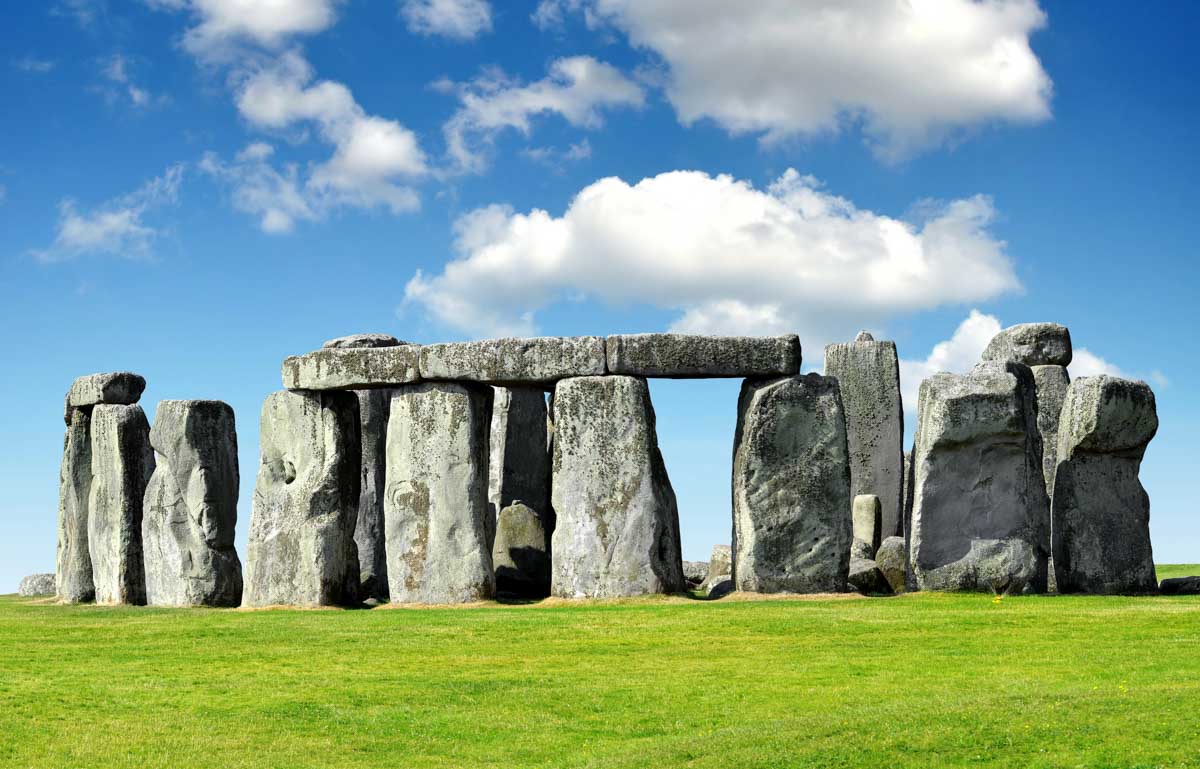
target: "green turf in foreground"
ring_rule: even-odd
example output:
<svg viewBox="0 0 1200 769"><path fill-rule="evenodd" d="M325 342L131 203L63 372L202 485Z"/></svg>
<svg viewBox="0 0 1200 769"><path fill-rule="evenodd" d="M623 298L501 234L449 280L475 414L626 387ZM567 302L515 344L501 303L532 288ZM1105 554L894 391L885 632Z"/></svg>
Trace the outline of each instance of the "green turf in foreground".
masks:
<svg viewBox="0 0 1200 769"><path fill-rule="evenodd" d="M664 598L605 603L428 610L226 611L58 606L0 597L0 766L45 768L428 767L943 767L1173 767L1200 766L1200 598L1010 597L995 604L990 596L918 594L896 598L698 602Z"/></svg>

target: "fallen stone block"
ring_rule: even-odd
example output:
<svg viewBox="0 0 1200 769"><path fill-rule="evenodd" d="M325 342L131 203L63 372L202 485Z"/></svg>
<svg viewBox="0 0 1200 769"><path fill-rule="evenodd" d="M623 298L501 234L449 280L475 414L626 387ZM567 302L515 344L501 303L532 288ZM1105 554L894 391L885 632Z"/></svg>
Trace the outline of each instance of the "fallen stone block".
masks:
<svg viewBox="0 0 1200 769"><path fill-rule="evenodd" d="M789 376L799 373L801 350L797 335L786 335L773 337L711 336L668 333L610 335L606 341L607 365L609 373L648 377L677 378L739 378Z"/></svg>
<svg viewBox="0 0 1200 769"><path fill-rule="evenodd" d="M535 510L518 501L503 508L498 515L495 541L492 553L497 592L532 598L540 598L550 595L551 573L550 540L540 517Z"/></svg>
<svg viewBox="0 0 1200 769"><path fill-rule="evenodd" d="M1173 596L1174 595L1200 595L1200 576L1190 576L1186 577L1170 578L1162 580L1159 587L1159 592L1163 595Z"/></svg>
<svg viewBox="0 0 1200 769"><path fill-rule="evenodd" d="M892 592L898 594L904 592L906 588L906 574L908 557L904 537L894 536L886 538L879 546L874 560L886 580Z"/></svg>
<svg viewBox="0 0 1200 769"><path fill-rule="evenodd" d="M351 348L347 347L325 348L302 355L285 358L282 367L283 386L289 390L355 390L377 388L390 388L419 381L419 346L415 345L364 348Z"/></svg>
<svg viewBox="0 0 1200 769"><path fill-rule="evenodd" d="M713 545L708 566L707 580L722 575L728 575L732 574L732 550L730 545L723 544Z"/></svg>
<svg viewBox="0 0 1200 769"><path fill-rule="evenodd" d="M18 595L22 597L39 597L56 595L55 573L40 573L26 576L19 582Z"/></svg>
<svg viewBox="0 0 1200 769"><path fill-rule="evenodd" d="M852 588L863 595L889 595L893 592L889 582L875 561L871 559L857 558L852 557L850 561L847 581Z"/></svg>
<svg viewBox="0 0 1200 769"><path fill-rule="evenodd" d="M1003 330L990 341L982 356L983 361L1015 362L1028 366L1056 365L1067 367L1072 359L1072 346L1069 330L1064 326L1054 323L1027 323L1013 326Z"/></svg>
<svg viewBox="0 0 1200 769"><path fill-rule="evenodd" d="M88 540L88 509L92 480L91 437L90 425L92 408L68 408L69 419L64 440L64 449L60 472L57 537L56 580L56 595L60 601L70 603L91 602L95 596L95 591Z"/></svg>
<svg viewBox="0 0 1200 769"><path fill-rule="evenodd" d="M427 380L466 380L505 386L524 385L551 385L563 378L603 375L606 371L604 338L590 337L575 337L506 338L480 341L426 345L420 350L420 375Z"/></svg>
<svg viewBox="0 0 1200 769"><path fill-rule="evenodd" d="M709 566L708 562L689 561L685 560L682 563L684 578L689 585L700 585L707 579Z"/></svg>

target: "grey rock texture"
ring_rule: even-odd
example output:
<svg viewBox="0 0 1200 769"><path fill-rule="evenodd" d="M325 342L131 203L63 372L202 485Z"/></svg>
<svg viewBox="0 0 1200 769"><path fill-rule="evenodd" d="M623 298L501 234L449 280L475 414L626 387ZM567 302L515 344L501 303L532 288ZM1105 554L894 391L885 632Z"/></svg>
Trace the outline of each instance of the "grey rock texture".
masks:
<svg viewBox="0 0 1200 769"><path fill-rule="evenodd" d="M420 358L421 377L430 380L466 380L502 385L551 385L562 378L601 375L606 372L604 339L600 337L573 337L507 338L479 341L428 345L422 348Z"/></svg>
<svg viewBox="0 0 1200 769"><path fill-rule="evenodd" d="M876 564L887 581L892 592L899 594L906 589L907 551L903 537L893 536L885 539L881 544L876 553L875 560Z"/></svg>
<svg viewBox="0 0 1200 769"><path fill-rule="evenodd" d="M1070 378L1066 367L1056 365L1032 366L1035 382L1038 404L1038 428L1042 439L1043 451L1043 472L1046 482L1048 496L1053 496L1053 482L1057 466L1057 441L1061 410L1070 384Z"/></svg>
<svg viewBox="0 0 1200 769"><path fill-rule="evenodd" d="M95 592L88 541L88 506L92 482L90 421L92 408L68 408L68 417L60 475L57 540L56 579L56 595L60 601L72 603L93 601Z"/></svg>
<svg viewBox="0 0 1200 769"><path fill-rule="evenodd" d="M329 340L323 343L322 347L326 349L333 348L368 348L391 347L411 344L410 343L402 341L391 335L378 333L367 333L344 336Z"/></svg>
<svg viewBox="0 0 1200 769"><path fill-rule="evenodd" d="M494 393L489 444L488 510L489 542L493 540L498 512L518 500L535 512L548 535L554 531L554 517L550 502L550 473L549 424L545 392L538 387L496 387Z"/></svg>
<svg viewBox="0 0 1200 769"><path fill-rule="evenodd" d="M156 465L145 492L142 526L147 601L148 605L237 607L241 602L243 586L241 564L234 546L239 486L236 430L233 409L223 402L200 400L167 400L159 402L149 441L156 454Z"/></svg>
<svg viewBox="0 0 1200 769"><path fill-rule="evenodd" d="M287 357L282 364L282 378L284 387L290 390L351 390L395 387L419 380L419 346L415 345L380 347L345 347L325 348L302 355Z"/></svg>
<svg viewBox="0 0 1200 769"><path fill-rule="evenodd" d="M789 376L798 373L801 361L801 348L797 335L769 337L727 337L665 333L608 336L606 342L607 365L609 373L648 377L679 378L696 378Z"/></svg>
<svg viewBox="0 0 1200 769"><path fill-rule="evenodd" d="M914 494L915 477L912 471L912 449L904 453L903 465L904 481L903 480L904 496L901 536L907 537L911 527L912 509Z"/></svg>
<svg viewBox="0 0 1200 769"><path fill-rule="evenodd" d="M352 605L358 602L359 568L354 535L359 500L361 450L357 396L348 392L281 392L271 393L263 403L260 427L260 464L256 478L247 549L243 605L253 607L277 605L311 606Z"/></svg>
<svg viewBox="0 0 1200 769"><path fill-rule="evenodd" d="M883 538L881 535L882 507L878 496L872 494L856 495L852 503L852 530L854 539L869 545L869 558L873 558Z"/></svg>
<svg viewBox="0 0 1200 769"><path fill-rule="evenodd" d="M386 439L393 389L355 390L359 403L361 448L360 494L354 536L358 552L360 575L359 599L389 600L385 539L384 508L386 476Z"/></svg>
<svg viewBox="0 0 1200 769"><path fill-rule="evenodd" d="M497 592L527 597L544 597L550 595L551 572L550 539L537 512L519 501L501 509L498 517L495 541L492 554Z"/></svg>
<svg viewBox="0 0 1200 769"><path fill-rule="evenodd" d="M1190 576L1186 577L1172 578L1165 579L1160 583L1159 592L1163 595L1200 595L1200 576Z"/></svg>
<svg viewBox="0 0 1200 769"><path fill-rule="evenodd" d="M490 599L496 589L487 525L488 443L493 395L492 388L470 383L439 383L415 384L395 392L388 426L385 513L385 524L390 600L394 603L447 604Z"/></svg>
<svg viewBox="0 0 1200 769"><path fill-rule="evenodd" d="M990 362L979 364L968 375L937 374L921 383L914 457L914 498L909 557L916 586L924 590L994 591L998 593L1045 592L1050 547L1048 503L1042 471L1042 452L1037 427L1033 374L1026 365Z"/></svg>
<svg viewBox="0 0 1200 769"><path fill-rule="evenodd" d="M685 580L690 585L700 585L707 579L709 566L709 562L689 561L682 561L682 567Z"/></svg>
<svg viewBox="0 0 1200 769"><path fill-rule="evenodd" d="M733 466L733 580L738 591L812 593L845 591L852 536L849 463L844 416L836 379L813 374L770 380L746 380L741 389Z"/></svg>
<svg viewBox="0 0 1200 769"><path fill-rule="evenodd" d="M825 349L824 374L838 380L846 421L847 438L850 455L852 495L873 494L879 497L882 507L882 536L890 536L902 533L903 501L903 439L904 431L898 359L895 343L890 341L876 341L867 334L861 334L853 343L827 345Z"/></svg>
<svg viewBox="0 0 1200 769"><path fill-rule="evenodd" d="M707 580L717 576L732 574L732 549L730 545L724 544L713 545L708 566Z"/></svg>
<svg viewBox="0 0 1200 769"><path fill-rule="evenodd" d="M19 582L18 595L24 597L39 597L56 595L56 575L52 573L41 573L26 576Z"/></svg>
<svg viewBox="0 0 1200 769"><path fill-rule="evenodd" d="M850 555L852 559L857 558L870 560L875 557L875 550L869 542L854 537L851 542Z"/></svg>
<svg viewBox="0 0 1200 769"><path fill-rule="evenodd" d="M142 539L143 502L147 483L156 466L149 440L150 427L141 406L101 404L93 407L91 418L91 438L92 480L88 503L88 543L97 603L142 605L147 601Z"/></svg>
<svg viewBox="0 0 1200 769"><path fill-rule="evenodd" d="M850 587L864 595L890 595L892 591L889 581L873 559L851 557L847 581Z"/></svg>
<svg viewBox="0 0 1200 769"><path fill-rule="evenodd" d="M1053 365L1068 366L1072 359L1072 346L1069 330L1064 326L1054 323L1028 323L1013 326L1003 330L990 341L982 356L984 361L1014 362L1030 366Z"/></svg>
<svg viewBox="0 0 1200 769"><path fill-rule="evenodd" d="M717 575L719 576L705 582L701 589L705 592L708 598L712 600L719 599L735 591L734 584L730 575Z"/></svg>
<svg viewBox="0 0 1200 769"><path fill-rule="evenodd" d="M66 397L67 409L104 404L131 405L138 402L146 386L145 378L130 372L113 372L93 374L77 378L72 384ZM69 412L67 418L69 422Z"/></svg>
<svg viewBox="0 0 1200 769"><path fill-rule="evenodd" d="M552 504L558 520L552 539L552 594L568 598L625 596L684 590L676 499L659 450L649 389L644 379L622 376L572 378L561 381L555 389L553 405L554 430Z"/></svg>
<svg viewBox="0 0 1200 769"><path fill-rule="evenodd" d="M1148 384L1107 376L1080 378L1070 385L1061 414L1053 510L1054 565L1059 593L1153 593L1157 588L1149 531L1150 501L1138 477L1143 454L1158 428L1155 398Z"/></svg>

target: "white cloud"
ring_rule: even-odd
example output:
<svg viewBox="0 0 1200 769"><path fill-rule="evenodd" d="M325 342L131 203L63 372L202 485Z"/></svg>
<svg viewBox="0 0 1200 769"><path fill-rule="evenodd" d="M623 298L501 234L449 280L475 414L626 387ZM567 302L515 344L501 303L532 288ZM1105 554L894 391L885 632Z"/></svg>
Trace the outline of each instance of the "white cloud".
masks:
<svg viewBox="0 0 1200 769"><path fill-rule="evenodd" d="M1001 323L995 316L984 314L974 308L968 316L956 329L950 339L936 344L924 361L908 360L902 357L899 361L902 396L905 411L915 417L920 384L923 380L939 372L966 373L981 361L981 357L988 344L1002 329Z"/></svg>
<svg viewBox="0 0 1200 769"><path fill-rule="evenodd" d="M202 57L219 59L229 56L241 43L250 43L279 50L293 36L318 33L328 28L336 21L335 9L341 0L144 0L152 8L171 11L189 10L196 23L184 34L183 43L187 51Z"/></svg>
<svg viewBox="0 0 1200 769"><path fill-rule="evenodd" d="M113 86L101 89L110 103L120 99L127 99L131 105L137 108L145 108L151 105L153 100L150 93L136 83L129 72L130 66L129 60L118 52L106 61L101 71L104 78L110 82Z"/></svg>
<svg viewBox="0 0 1200 769"><path fill-rule="evenodd" d="M591 157L592 151L590 141L586 137L578 142L571 144L564 149L553 147L532 147L522 150L521 154L530 159L556 169L561 170L567 163L585 160Z"/></svg>
<svg viewBox="0 0 1200 769"><path fill-rule="evenodd" d="M910 223L861 209L825 191L816 180L789 170L764 192L728 176L711 177L695 170L665 173L631 186L617 178L602 179L583 189L559 218L539 209L521 214L501 205L470 212L456 223L458 257L434 277L418 273L406 286L406 302L419 304L445 325L470 334L534 333L534 311L578 293L612 303L641 303L680 312L672 327L695 332L799 332L810 350L867 322L897 313L989 298L1020 287L1004 248L987 230L994 213L990 201L982 195L931 208L924 222Z"/></svg>
<svg viewBox="0 0 1200 769"><path fill-rule="evenodd" d="M274 149L261 141L248 146L238 154L233 163L225 164L213 153L206 153L199 165L201 170L229 184L232 188L232 203L237 210L260 217L260 227L267 233L276 234L291 232L297 220L314 220L320 217L310 202L299 181L299 172L295 164L285 165L281 173L268 163Z"/></svg>
<svg viewBox="0 0 1200 769"><path fill-rule="evenodd" d="M161 234L159 230L145 223L144 218L149 210L177 202L179 188L184 171L182 164L169 167L164 174L149 181L136 191L103 204L90 211L80 211L75 200L65 199L59 204L59 219L55 241L47 248L32 253L41 262L57 262L87 254L110 254L127 257L146 257L150 255L153 243Z"/></svg>
<svg viewBox="0 0 1200 769"><path fill-rule="evenodd" d="M19 59L13 59L12 64L15 68L24 72L39 74L44 74L53 70L57 63L52 60L39 59L31 55L27 55Z"/></svg>
<svg viewBox="0 0 1200 769"><path fill-rule="evenodd" d="M441 36L460 41L471 40L492 29L492 13L490 4L485 0L403 0L400 11L410 33L428 36Z"/></svg>
<svg viewBox="0 0 1200 769"><path fill-rule="evenodd" d="M584 10L590 25L605 21L626 34L632 45L656 53L668 70L667 95L685 125L709 117L734 134L757 133L768 141L833 133L859 125L878 154L892 161L954 137L957 133L995 121L1036 122L1049 118L1052 83L1030 46L1030 36L1047 21L1036 0L756 0L750 3L721 0L563 0L541 3L534 17L535 24L552 26L565 10Z"/></svg>
<svg viewBox="0 0 1200 769"><path fill-rule="evenodd" d="M557 114L574 126L594 129L602 124L601 110L605 108L640 107L645 99L642 89L610 65L588 56L575 56L552 61L547 78L523 86L497 71L490 71L473 81L457 85L462 106L443 127L449 157L459 171L478 172L487 166L485 149L492 144L500 131L511 128L528 136L534 116ZM445 91L450 85L440 80L434 87Z"/></svg>

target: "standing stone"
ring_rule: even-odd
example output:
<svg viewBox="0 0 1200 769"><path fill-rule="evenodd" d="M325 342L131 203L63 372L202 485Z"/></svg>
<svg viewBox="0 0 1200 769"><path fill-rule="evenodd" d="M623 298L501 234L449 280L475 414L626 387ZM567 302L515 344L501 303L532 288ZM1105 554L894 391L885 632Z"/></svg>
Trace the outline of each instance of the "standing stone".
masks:
<svg viewBox="0 0 1200 769"><path fill-rule="evenodd" d="M88 506L92 482L90 425L92 408L68 408L69 421L66 430L60 474L57 545L56 582L56 595L60 601L73 603L93 601L95 595L91 558L88 543Z"/></svg>
<svg viewBox="0 0 1200 769"><path fill-rule="evenodd" d="M1053 497L1053 487L1057 464L1057 444L1060 416L1070 381L1067 367L1056 365L1032 366L1036 389L1038 405L1038 427L1043 446L1043 471L1049 496Z"/></svg>
<svg viewBox="0 0 1200 769"><path fill-rule="evenodd" d="M358 552L360 575L359 599L366 600L387 601L389 596L385 540L384 503L386 487L386 438L392 398L395 390L389 389L355 390L359 402L361 451L360 492L354 538Z"/></svg>
<svg viewBox="0 0 1200 769"><path fill-rule="evenodd" d="M563 598L616 597L684 590L677 504L657 442L654 413L646 380L627 376L588 377L565 379L555 389L553 405L554 434L552 504L558 519L552 539L552 593Z"/></svg>
<svg viewBox="0 0 1200 769"><path fill-rule="evenodd" d="M852 535L849 464L845 421L836 378L811 374L772 380L746 380L741 389L733 465L733 580L737 591L810 593L841 592L846 590Z"/></svg>
<svg viewBox="0 0 1200 769"><path fill-rule="evenodd" d="M1016 362L1030 367L1045 365L1068 366L1072 359L1072 345L1069 330L1064 326L1053 323L1026 323L1004 329L990 341L982 356L983 361Z"/></svg>
<svg viewBox="0 0 1200 769"><path fill-rule="evenodd" d="M261 463L257 475L250 525L243 599L244 606L296 605L300 606L352 605L358 602L359 569L354 534L359 496L361 448L357 397L351 392L282 391L269 394L262 408L260 434Z"/></svg>
<svg viewBox="0 0 1200 769"><path fill-rule="evenodd" d="M873 558L882 540L881 533L881 503L878 497L874 495L858 495L853 498L852 509L852 530L854 539L868 545L869 553L869 558Z"/></svg>
<svg viewBox="0 0 1200 769"><path fill-rule="evenodd" d="M518 501L502 509L499 515L496 537L492 553L497 592L540 598L549 595L551 579L551 561L549 549L550 538L543 526L541 517L531 508Z"/></svg>
<svg viewBox="0 0 1200 769"><path fill-rule="evenodd" d="M400 388L393 397L386 444L387 488L385 503L385 525L390 597L393 603L449 604L483 600L493 596L495 585L491 550L487 538L488 436L493 395L490 387L468 383L438 382Z"/></svg>
<svg viewBox="0 0 1200 769"><path fill-rule="evenodd" d="M554 531L554 518L550 503L550 465L548 416L545 391L534 387L495 387L490 429L488 499L488 542L493 542L496 536L497 516L501 510L519 501L533 512L548 535Z"/></svg>
<svg viewBox="0 0 1200 769"><path fill-rule="evenodd" d="M154 455L149 442L150 427L141 406L101 404L92 408L91 435L92 480L88 504L88 542L95 588L95 599L98 603L143 605L146 601L146 584L143 558L142 527L144 497L148 481L155 468Z"/></svg>
<svg viewBox="0 0 1200 769"><path fill-rule="evenodd" d="M149 440L156 454L156 465L146 489L142 527L147 596L149 605L237 607L240 603L243 589L242 569L234 545L239 485L239 476L235 422L232 408L220 401L192 400L160 400Z"/></svg>
<svg viewBox="0 0 1200 769"><path fill-rule="evenodd" d="M732 551L730 545L723 544L713 545L711 553L706 580L719 576L732 575Z"/></svg>
<svg viewBox="0 0 1200 769"><path fill-rule="evenodd" d="M915 478L912 469L912 449L904 453L903 463L904 485L904 496L902 528L901 536L907 538L911 527L912 511Z"/></svg>
<svg viewBox="0 0 1200 769"><path fill-rule="evenodd" d="M850 456L852 495L873 494L879 497L882 508L882 535L890 536L902 533L903 464L903 413L900 389L898 358L895 343L891 341L876 341L864 330L852 343L828 345L825 350L825 375L838 380L846 418L846 430Z"/></svg>
<svg viewBox="0 0 1200 769"><path fill-rule="evenodd" d="M978 365L968 375L937 374L921 383L913 464L915 485L909 559L916 585L923 590L975 590L1002 593L1045 592L1049 551L1048 503L1042 472L1042 454L1037 427L1033 375L1026 365L990 361Z"/></svg>
<svg viewBox="0 0 1200 769"><path fill-rule="evenodd" d="M1053 509L1054 560L1059 593L1153 593L1157 587L1149 530L1149 499L1138 477L1145 449L1159 428L1154 394L1147 384L1108 376L1084 377L1070 384L1062 411Z"/></svg>

